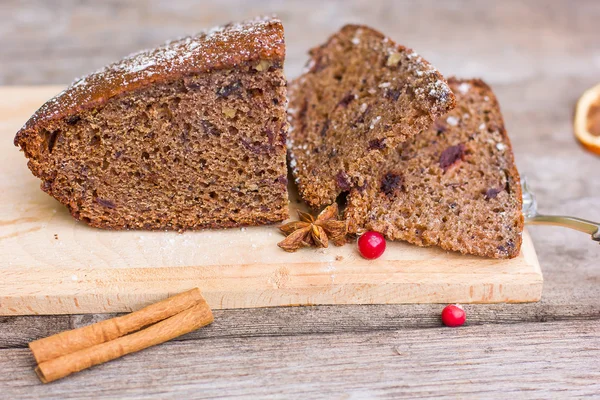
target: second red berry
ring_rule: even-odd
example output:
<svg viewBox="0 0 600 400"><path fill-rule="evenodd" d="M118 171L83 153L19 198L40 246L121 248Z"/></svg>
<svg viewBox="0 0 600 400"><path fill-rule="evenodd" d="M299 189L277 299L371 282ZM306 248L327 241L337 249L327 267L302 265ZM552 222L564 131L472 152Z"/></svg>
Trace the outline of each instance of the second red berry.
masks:
<svg viewBox="0 0 600 400"><path fill-rule="evenodd" d="M464 324L466 320L466 313L463 308L456 304L452 305L449 305L444 308L442 312L441 317L443 324L449 327L456 327L460 326Z"/></svg>

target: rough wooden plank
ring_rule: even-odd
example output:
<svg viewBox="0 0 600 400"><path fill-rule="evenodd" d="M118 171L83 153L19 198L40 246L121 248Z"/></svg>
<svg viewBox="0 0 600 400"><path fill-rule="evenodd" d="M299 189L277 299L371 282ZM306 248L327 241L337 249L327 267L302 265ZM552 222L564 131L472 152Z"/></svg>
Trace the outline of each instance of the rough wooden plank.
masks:
<svg viewBox="0 0 600 400"><path fill-rule="evenodd" d="M527 398L552 398L558 396L595 396L600 390L600 338L597 334L600 321L582 322L484 326L453 329L446 328L368 333L344 333L333 335L303 335L275 338L208 339L189 342L167 343L83 372L43 387L33 372L34 362L27 349L0 350L0 383L5 397L13 399L46 396L55 398L106 397L131 398L155 396L165 398L267 397L288 398L371 398L384 395L395 398L434 398L444 395L461 396Z"/></svg>
<svg viewBox="0 0 600 400"><path fill-rule="evenodd" d="M333 333L402 330L440 327L440 312L444 305L432 305L366 305L297 307L227 310L215 310L214 314L219 323L187 335L179 340L190 340L210 338L231 338L289 336L301 334L328 334ZM464 305L468 315L467 324L471 326L486 324L516 324L524 322L542 322L588 320L600 320L600 304L579 304L571 297L565 296L536 303L524 304ZM66 330L76 328L118 315L118 314L89 314L82 315L0 317L0 348L24 348L31 341Z"/></svg>

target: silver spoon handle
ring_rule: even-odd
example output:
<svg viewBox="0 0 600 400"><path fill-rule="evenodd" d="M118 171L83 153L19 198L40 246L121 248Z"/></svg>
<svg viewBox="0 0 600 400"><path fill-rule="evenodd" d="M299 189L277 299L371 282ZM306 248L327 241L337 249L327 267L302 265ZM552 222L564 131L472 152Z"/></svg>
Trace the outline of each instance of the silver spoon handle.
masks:
<svg viewBox="0 0 600 400"><path fill-rule="evenodd" d="M527 224L538 225L551 225L560 226L580 231L591 235L593 240L600 242L600 224L580 218L565 216L532 215L534 216L527 217L525 221Z"/></svg>

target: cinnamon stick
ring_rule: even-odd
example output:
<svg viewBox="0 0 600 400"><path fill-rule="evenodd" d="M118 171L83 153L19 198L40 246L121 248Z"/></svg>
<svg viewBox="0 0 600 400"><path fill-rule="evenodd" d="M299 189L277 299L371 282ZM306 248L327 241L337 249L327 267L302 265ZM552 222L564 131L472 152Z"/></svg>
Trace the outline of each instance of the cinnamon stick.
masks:
<svg viewBox="0 0 600 400"><path fill-rule="evenodd" d="M203 300L194 306L188 309L137 332L119 338L68 354L40 363L36 369L36 373L43 383L51 382L82 370L164 342L197 329L213 322L213 315L207 303Z"/></svg>
<svg viewBox="0 0 600 400"><path fill-rule="evenodd" d="M126 315L106 320L87 326L64 332L31 342L29 346L38 364L112 340L143 328L170 317L190 308L204 300L198 287L171 297Z"/></svg>

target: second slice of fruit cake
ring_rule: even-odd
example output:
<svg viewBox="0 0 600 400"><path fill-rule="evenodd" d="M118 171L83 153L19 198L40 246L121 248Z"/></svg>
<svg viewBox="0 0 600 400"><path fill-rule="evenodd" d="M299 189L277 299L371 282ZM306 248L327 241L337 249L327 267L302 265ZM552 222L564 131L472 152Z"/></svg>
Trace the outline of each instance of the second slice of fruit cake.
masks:
<svg viewBox="0 0 600 400"><path fill-rule="evenodd" d="M288 94L289 99L290 137L288 148L290 163L302 199L314 208L331 204L342 193L364 186L369 176L376 172L388 153L400 143L411 138L429 127L435 118L454 108L455 97L441 74L431 65L412 50L396 44L382 34L365 26L347 25L329 39L325 44L310 51L311 57L306 72L289 85Z"/></svg>
<svg viewBox="0 0 600 400"><path fill-rule="evenodd" d="M282 24L277 19L260 18L212 29L196 36L170 42L159 48L137 53L80 80L42 106L17 134L15 144L21 147L29 161L31 172L42 180L42 189L67 206L74 217L96 227L115 229L170 229L179 230L264 224L284 220L288 214L286 153L286 82L283 72L285 48Z"/></svg>
<svg viewBox="0 0 600 400"><path fill-rule="evenodd" d="M450 79L449 82L456 96L457 107L448 114L438 119L430 129L399 147L388 159L383 169L361 189L353 189L349 196L345 215L350 225L350 231L373 230L383 233L388 239L403 240L422 246L435 245L447 250L495 258L512 258L518 256L521 245L524 220L522 213L522 196L519 176L498 103L491 89L481 80L466 80Z"/></svg>

